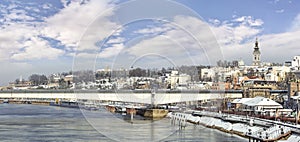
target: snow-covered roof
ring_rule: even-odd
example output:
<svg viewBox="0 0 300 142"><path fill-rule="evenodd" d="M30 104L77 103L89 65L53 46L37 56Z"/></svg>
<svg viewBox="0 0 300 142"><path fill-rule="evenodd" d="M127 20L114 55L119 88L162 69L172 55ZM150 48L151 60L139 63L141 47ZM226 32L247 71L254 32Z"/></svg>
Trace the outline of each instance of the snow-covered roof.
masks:
<svg viewBox="0 0 300 142"><path fill-rule="evenodd" d="M256 104L256 106L278 106L279 108L279 105L281 109L282 108L281 104L278 103L270 99L264 98L263 100Z"/></svg>
<svg viewBox="0 0 300 142"><path fill-rule="evenodd" d="M235 103L236 104L237 102L238 104L241 99L235 99L230 103Z"/></svg>
<svg viewBox="0 0 300 142"><path fill-rule="evenodd" d="M231 102L233 103L237 103L235 104L242 103L243 103L252 99L253 98L243 98L239 99L235 99Z"/></svg>
<svg viewBox="0 0 300 142"><path fill-rule="evenodd" d="M293 110L291 109L280 109L277 111L284 112L293 112Z"/></svg>
<svg viewBox="0 0 300 142"><path fill-rule="evenodd" d="M65 78L73 78L75 76L71 75L66 75Z"/></svg>
<svg viewBox="0 0 300 142"><path fill-rule="evenodd" d="M298 94L297 96L291 96L291 98L295 100L300 99L300 95L298 91L297 95Z"/></svg>
<svg viewBox="0 0 300 142"><path fill-rule="evenodd" d="M262 97L257 97L253 98L243 103L244 105L251 106L277 106L281 108L282 108L281 104L278 103L270 99Z"/></svg>
<svg viewBox="0 0 300 142"><path fill-rule="evenodd" d="M251 98L251 99L243 103L245 105L250 106L254 106L258 103L263 100L263 97L254 97L256 98Z"/></svg>

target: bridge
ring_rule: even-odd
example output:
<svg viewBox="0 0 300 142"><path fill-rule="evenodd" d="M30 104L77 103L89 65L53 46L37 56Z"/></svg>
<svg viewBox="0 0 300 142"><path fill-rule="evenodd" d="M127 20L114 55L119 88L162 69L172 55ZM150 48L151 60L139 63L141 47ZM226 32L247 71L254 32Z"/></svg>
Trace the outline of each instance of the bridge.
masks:
<svg viewBox="0 0 300 142"><path fill-rule="evenodd" d="M31 100L29 99L46 100L64 99L73 100L91 100L125 102L137 103L150 104L164 104L182 102L197 101L204 100L225 99L229 99L242 98L243 94L243 90L158 90L154 91L150 90L104 90L106 91L100 90L9 90L5 91L0 91L0 99L22 99L27 100L25 99Z"/></svg>

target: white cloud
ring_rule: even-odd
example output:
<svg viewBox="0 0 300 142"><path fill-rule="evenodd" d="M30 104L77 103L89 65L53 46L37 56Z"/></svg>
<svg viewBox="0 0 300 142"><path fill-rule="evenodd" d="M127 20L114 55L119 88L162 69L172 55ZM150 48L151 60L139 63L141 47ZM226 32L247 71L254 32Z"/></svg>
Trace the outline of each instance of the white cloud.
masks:
<svg viewBox="0 0 300 142"><path fill-rule="evenodd" d="M243 17L239 17L233 20L233 21L240 22L244 22L246 20L246 16L241 16ZM251 17L251 16L250 15L250 17Z"/></svg>
<svg viewBox="0 0 300 142"><path fill-rule="evenodd" d="M18 7L19 6L15 4L11 4L6 8L9 10L13 9Z"/></svg>
<svg viewBox="0 0 300 142"><path fill-rule="evenodd" d="M210 23L217 26L218 25L221 23L220 20L216 19L209 19L209 23Z"/></svg>
<svg viewBox="0 0 300 142"><path fill-rule="evenodd" d="M284 11L284 9L280 9L275 11L277 13L283 13Z"/></svg>
<svg viewBox="0 0 300 142"><path fill-rule="evenodd" d="M74 48L76 47L86 29L87 34L82 38L83 40L81 46L82 50L89 49L96 49L94 43L101 40L111 33L113 29L114 29L120 26L110 19L114 12L106 10L115 5L111 0L105 0L101 1L95 0L90 0L88 1L74 1L66 2L65 7L53 15L48 15L42 18L43 14L39 15L34 13L30 13L27 11L39 11L38 8L49 9L53 8L53 5L49 4L31 6L21 7L23 4L14 2L8 6L1 5L0 9L1 13L4 17L0 19L4 24L0 25L0 60L1 64L12 65L10 69L2 69L2 71L7 72L14 78L17 76L15 72L10 72L10 70L19 70L24 67L24 71L28 69L32 66L38 66L35 69L44 70L45 72L49 70L58 71L66 68L66 61L58 61L59 57L66 56L67 58L75 54ZM50 44L46 38L51 38L67 47L63 49L58 49L58 47L50 47L57 44ZM114 47L121 48L117 45L117 41L122 43L123 39L114 39L110 41ZM51 65L42 64L36 65L41 61L47 61L47 63L60 62L49 66ZM33 17L39 17L41 21L34 22L35 18ZM25 66L22 65L29 61L31 61ZM54 65L62 63L59 67ZM81 52L80 47L77 51ZM92 21L95 24L90 25ZM90 26L88 30L86 26ZM32 73L34 69L30 69Z"/></svg>
<svg viewBox="0 0 300 142"><path fill-rule="evenodd" d="M3 22L4 21L5 21L3 25L0 26L9 25L13 23L19 23L24 22L31 21L35 20L35 18L31 16L29 16L26 10L22 9L17 9L17 5L13 4L12 4L7 7L2 7L1 13L3 17L1 18Z"/></svg>
<svg viewBox="0 0 300 142"><path fill-rule="evenodd" d="M138 30L139 32L144 31L141 33L156 33L154 37L143 38L137 43L124 50L126 56L130 55L138 58L145 55L152 54L159 56L163 56L177 63L177 65L186 64L192 65L193 64L208 64L213 63L216 58L222 58L221 52L207 23L202 21L197 18L188 16L175 16L172 22L164 24L160 27L153 29L146 28L144 29ZM166 32L160 33L164 27L168 27ZM156 61L157 66L161 61L161 59ZM209 57L210 59L206 59ZM207 61L211 60L211 62Z"/></svg>
<svg viewBox="0 0 300 142"><path fill-rule="evenodd" d="M9 60L11 59L20 61L25 60L46 59L53 59L60 56L64 54L63 50L50 47L50 46L46 40L39 38L40 32L38 27L28 26L24 24L11 24L8 26L3 27L5 28L0 29L1 34L0 37L0 60Z"/></svg>
<svg viewBox="0 0 300 142"><path fill-rule="evenodd" d="M236 56L249 56L249 51L251 52L253 44L253 39L260 33L262 29L256 27L264 23L259 19L254 19L250 16L243 16L230 21L220 21L216 19L213 21L220 25L213 24L211 28L217 37L218 40L226 57L231 58L240 58ZM150 33L167 32L163 34L166 37L158 36L144 40L127 50L130 54L137 56L151 52L159 53L162 54L180 56L179 54L190 52L196 51L201 54L205 51L200 51L197 44L189 36L182 36L190 33L188 33L181 29L172 27L171 25L165 25L161 27L141 29L136 32L141 33ZM10 50L12 57L16 60L29 59L30 56L33 59L38 59L44 57L48 59L53 59L65 53L62 50L50 48L46 43L43 43L41 39L35 41L38 42L42 42L33 47L21 48L19 41L14 44L6 44L13 46L16 50ZM191 32L195 36L203 41L213 37L206 37L205 31L201 25L206 24L199 19L179 16L174 18L174 21L184 29ZM107 58L117 55L120 51L124 50L124 45L120 43L125 42L124 38L119 37L113 38L107 42L113 45L103 50L99 53L98 57ZM20 27L17 29L27 29L27 30L18 32L18 34L14 34L13 30L8 30L11 32L4 35L11 35L16 38L10 38L13 42L17 41L24 40L34 35L38 35L39 33L33 32L35 34L27 34L29 33L33 33L28 31L35 31L34 29L26 27ZM55 54L47 55L42 55L36 56L34 51L39 45L45 46L42 50L51 51ZM57 36L52 36L66 43L71 43L76 40L66 36L60 36L60 31ZM91 47L85 46L95 42L95 40L85 40L89 43L85 44L83 39L82 43L83 49L91 49ZM176 41L182 45L181 47L173 41L165 38L176 39ZM69 29L62 33L67 35L72 33L66 32L69 31L74 32ZM108 23L108 30L112 26ZM11 42L7 38L3 41ZM235 55L236 52L242 53L238 55ZM91 57L87 53L85 57ZM84 57L83 54L78 54L76 55L83 55L79 57ZM0 55L2 58L8 54L4 55ZM86 39L94 39L92 38L86 37ZM261 41L265 41L263 36ZM103 18L98 21L101 22ZM22 36L20 35L27 35L28 36ZM18 50L22 49L21 52Z"/></svg>
<svg viewBox="0 0 300 142"><path fill-rule="evenodd" d="M141 41L135 45L127 49L126 52L127 53L134 56L138 57L146 54L153 53L164 55L174 56L179 54L181 55L184 51L184 49L175 43L175 42L164 36L155 36L155 37L147 39Z"/></svg>
<svg viewBox="0 0 300 142"><path fill-rule="evenodd" d="M125 38L123 37L116 37L118 38L113 38L107 41L108 44L117 43L121 43L125 41Z"/></svg>
<svg viewBox="0 0 300 142"><path fill-rule="evenodd" d="M108 0L100 1L92 0L84 4L80 4L80 2L72 2L68 5L58 13L51 17L46 20L46 26L43 31L43 35L59 40L64 45L72 47L76 47L81 39L81 46L76 50L84 50L92 48L97 49L94 45L95 42L101 40L114 30L118 25L110 20L109 18L113 13L113 11L106 11L112 6ZM90 23L92 22L94 23L91 26ZM82 34L85 32L85 35Z"/></svg>
<svg viewBox="0 0 300 142"><path fill-rule="evenodd" d="M243 17L236 18L231 21L223 21L222 24L218 25L211 25L211 27L217 38L221 46L237 44L241 44L246 41L253 38L262 31L261 26L263 22L262 20L258 19L254 19L250 16L241 16ZM229 47L234 49L234 46Z"/></svg>
<svg viewBox="0 0 300 142"><path fill-rule="evenodd" d="M281 0L274 0L274 2L275 4L279 2Z"/></svg>
<svg viewBox="0 0 300 142"><path fill-rule="evenodd" d="M282 63L288 60L291 60L293 56L297 55L300 51L299 44L300 46L300 36L299 38L300 31L294 31L292 32L287 32L275 34L268 34L262 35L258 37L260 50L261 50L262 57L261 57L263 62L275 62ZM232 59L237 59L241 57L245 60L250 64L252 63L252 53L254 46L255 39L251 40L250 40L245 43L241 44L235 44L229 45L224 47L227 52L225 54L227 58ZM235 47L231 49L230 48L229 46Z"/></svg>
<svg viewBox="0 0 300 142"><path fill-rule="evenodd" d="M252 54L256 36L259 40L259 45L261 49L262 53L262 61L271 62L279 62L281 63L292 58L296 54L300 53L300 47L299 49L300 41L300 30L298 30L300 26L300 16L298 15L295 19L292 26L294 30L287 32L275 34L261 34L263 29L262 27L263 21L260 19L255 19L250 16L244 16L227 21L220 21L220 24L211 24L211 29L216 36L223 52L225 59L232 60L244 59L250 65L252 61ZM153 37L155 38L145 40L134 46L130 52L136 55L140 55L145 54L151 52L157 52L163 55L182 55L186 53L181 50L176 49L174 44L171 44L171 42L157 37ZM198 19L194 19L186 17L182 18L183 19L178 21L183 21L187 24L181 24L189 31L195 31L195 36L203 41L210 41L211 36L210 38L201 37L207 33L203 31L203 26L198 26L202 21ZM186 51L194 51L192 47L197 47L192 40L188 38L181 32L177 30L171 30L164 35L172 38L170 39L175 39L184 46L189 45ZM197 54L201 56L204 51L197 50ZM177 59L184 60L183 58L179 58ZM139 46L141 49L137 50ZM192 43L188 43L189 40ZM148 47L146 48L141 48L142 47ZM158 43L162 43L161 45ZM216 51L213 53L217 53ZM195 58L191 56L189 57ZM152 48L154 49L147 49Z"/></svg>
<svg viewBox="0 0 300 142"><path fill-rule="evenodd" d="M95 59L97 54L96 53L92 53L83 52L81 53L74 54L77 56L75 56L78 63L79 61L77 60L83 61L81 60L90 59Z"/></svg>
<svg viewBox="0 0 300 142"><path fill-rule="evenodd" d="M62 3L64 7L67 7L70 0L61 0L61 4Z"/></svg>
<svg viewBox="0 0 300 142"><path fill-rule="evenodd" d="M240 25L236 27L232 27L228 25L221 25L223 26L216 27L212 27L212 29L215 33L219 43L222 45L239 44L243 42L243 41L253 37L257 35L260 31L259 29L255 29L247 26L241 25Z"/></svg>
<svg viewBox="0 0 300 142"><path fill-rule="evenodd" d="M102 50L98 55L99 58L106 58L113 57L119 54L120 51L124 49L124 45L123 43L119 43L117 44L113 44L109 47Z"/></svg>
<svg viewBox="0 0 300 142"><path fill-rule="evenodd" d="M52 4L48 3L47 4L43 4L42 7L44 9L50 9L52 6Z"/></svg>
<svg viewBox="0 0 300 142"><path fill-rule="evenodd" d="M233 22L238 22L248 26L262 26L264 22L260 19L255 19L251 16L242 16L240 17L239 17L233 20Z"/></svg>
<svg viewBox="0 0 300 142"><path fill-rule="evenodd" d="M6 21L6 24L1 25L0 32L0 60L1 64L13 62L20 62L30 60L49 59L53 61L62 55L88 59L97 57L105 59L121 55L120 59L126 60L127 58L134 59L137 57L151 53L158 55L166 56L183 64L187 64L191 63L191 58L196 64L208 63L207 58L218 59L222 59L222 54L218 48L218 44L214 42L214 35L216 36L226 59L238 59L241 57L251 63L251 59L255 38L257 35L262 52L262 57L264 61L276 61L281 62L299 52L300 18L300 14L296 16L289 31L283 33L262 35L262 26L265 21L249 16L239 16L234 15L232 20L221 21L218 19L209 19L210 27L203 21L194 17L178 16L174 17L172 23L163 23L161 26L139 29L133 33L140 34L154 34L155 36L148 38L142 40L132 46L125 48L127 39L120 36L123 27L114 21L114 11L108 9L115 5L110 0L100 1L94 0L86 1L74 0L76 1L62 0L64 4L64 8L54 15L49 17L45 17L45 22L39 23L31 22L31 24L25 23L13 23L12 20L29 21L35 18L30 16L23 10L15 10L19 5L13 4L6 8L1 7L0 11L5 14L5 18L0 21ZM61 42L67 48L63 49L52 48L46 39L40 38L41 36L52 38ZM104 39L109 36L114 37L106 42L108 47L101 50L95 43ZM28 65L20 64L14 64L21 67L31 67ZM52 7L51 5L46 4L40 6L46 8ZM81 42L76 54L75 53L75 47ZM276 12L284 12L283 8ZM162 60L157 60L158 65ZM215 63L213 60L209 63ZM123 62L117 63L122 64Z"/></svg>
<svg viewBox="0 0 300 142"><path fill-rule="evenodd" d="M37 30L36 30L32 27L20 24L11 24L8 26L3 27L5 28L0 29L1 34L0 35L0 53L3 53L2 55L0 54L0 58L7 60L11 58L9 57L14 53L19 51L23 46L23 42L30 38L35 36L38 34Z"/></svg>
<svg viewBox="0 0 300 142"><path fill-rule="evenodd" d="M29 60L46 59L55 59L60 56L64 54L64 51L62 50L50 47L50 46L47 41L37 37L33 37L24 42L23 46L24 46L22 51L18 53L13 54L11 58L15 60Z"/></svg>
<svg viewBox="0 0 300 142"><path fill-rule="evenodd" d="M171 30L171 28L167 26L164 26L160 27L152 27L141 29L138 30L133 33L144 34L152 34L157 33L155 34L165 32L169 30Z"/></svg>
<svg viewBox="0 0 300 142"><path fill-rule="evenodd" d="M290 31L300 30L300 12L294 19L292 23L291 28L289 28L289 32Z"/></svg>
<svg viewBox="0 0 300 142"><path fill-rule="evenodd" d="M249 21L250 26L262 26L264 22L260 19L256 19L253 21Z"/></svg>
<svg viewBox="0 0 300 142"><path fill-rule="evenodd" d="M10 14L6 15L6 20L12 21L13 20L21 20L23 21L32 20L36 19L34 17L28 16L24 10L14 10L10 11Z"/></svg>
<svg viewBox="0 0 300 142"><path fill-rule="evenodd" d="M295 19L292 26L291 30L286 32L274 34L265 34L261 35L262 28L253 27L244 23L243 21L247 21L247 15L234 20L235 21L240 22L240 24L236 26L237 25L228 23L217 26L213 26L212 29L215 33L222 48L225 58L229 60L236 60L241 58L245 60L248 64L252 64L252 54L254 46L255 37L258 37L259 41L259 45L261 49L262 55L262 61L269 62L277 62L282 63L287 60L289 60L296 54L300 52L300 47L299 49L300 41L300 37L298 36L300 33L299 26L300 28L300 16L298 15Z"/></svg>

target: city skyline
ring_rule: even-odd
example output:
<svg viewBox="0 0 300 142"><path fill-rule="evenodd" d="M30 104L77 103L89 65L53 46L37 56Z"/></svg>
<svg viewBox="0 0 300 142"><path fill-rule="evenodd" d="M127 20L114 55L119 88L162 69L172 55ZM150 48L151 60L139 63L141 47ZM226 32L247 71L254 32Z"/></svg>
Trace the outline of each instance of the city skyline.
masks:
<svg viewBox="0 0 300 142"><path fill-rule="evenodd" d="M218 2L218 6L215 2L199 1L188 1L184 0L163 2L155 1L148 5L149 9L143 7L143 0L138 2L116 1L69 1L65 0L47 1L42 1L33 0L24 2L20 1L6 1L0 2L0 23L1 29L0 42L0 64L3 68L0 72L0 85L4 85L20 76L26 77L33 73L46 74L82 68L103 68L107 66L128 68L134 65L138 67L143 65L150 66L167 66L182 65L215 64L215 60L221 59L230 60L236 60L243 59L247 65L252 65L252 54L256 36L260 46L262 62L282 62L290 60L299 53L300 37L300 14L299 1L281 1L277 0L271 1L248 1L242 2L234 0ZM150 16L156 16L154 11L159 15L163 13L168 17L161 21L156 17L150 20L144 17L148 12L152 12ZM140 16L139 21L131 22L132 16ZM168 9L160 9L165 7L158 5L162 3L168 3ZM203 43L203 41L214 41L215 37L217 43ZM224 56L220 58L209 56L214 54ZM204 48L210 45L219 45L219 47ZM203 45L193 45L197 41ZM155 11L150 7L157 7ZM87 35L96 35L91 38ZM135 11L141 11L138 15Z"/></svg>

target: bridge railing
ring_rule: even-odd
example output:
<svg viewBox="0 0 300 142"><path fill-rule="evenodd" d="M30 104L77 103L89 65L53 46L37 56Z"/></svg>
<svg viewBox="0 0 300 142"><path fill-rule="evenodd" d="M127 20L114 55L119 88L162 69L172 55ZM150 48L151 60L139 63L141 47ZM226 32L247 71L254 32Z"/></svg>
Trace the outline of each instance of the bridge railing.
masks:
<svg viewBox="0 0 300 142"><path fill-rule="evenodd" d="M51 89L33 89L31 90L1 90L0 93L151 93L151 90L95 90L87 89L89 90L83 90L65 89L55 89L57 90ZM241 90L191 90L193 89L187 90L174 90L164 89L160 89L155 92L157 93L243 93L243 91Z"/></svg>

